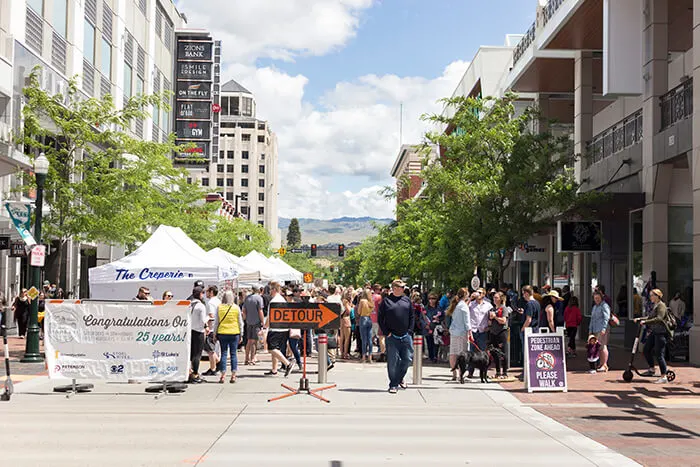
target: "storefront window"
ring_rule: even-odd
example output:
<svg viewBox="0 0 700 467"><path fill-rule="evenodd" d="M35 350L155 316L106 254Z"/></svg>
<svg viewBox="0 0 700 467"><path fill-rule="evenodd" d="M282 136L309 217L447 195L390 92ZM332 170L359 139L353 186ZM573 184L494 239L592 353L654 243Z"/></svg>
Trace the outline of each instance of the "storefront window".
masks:
<svg viewBox="0 0 700 467"><path fill-rule="evenodd" d="M633 318L642 316L643 305L643 301L641 297L645 283L643 276L643 210L639 210L630 213L630 261L632 290L628 291L628 300L631 300L632 306L630 307L631 317Z"/></svg>
<svg viewBox="0 0 700 467"><path fill-rule="evenodd" d="M665 291L669 300L679 291L688 308L692 307L693 265L692 222L692 206L669 206L668 211L668 286L669 290Z"/></svg>

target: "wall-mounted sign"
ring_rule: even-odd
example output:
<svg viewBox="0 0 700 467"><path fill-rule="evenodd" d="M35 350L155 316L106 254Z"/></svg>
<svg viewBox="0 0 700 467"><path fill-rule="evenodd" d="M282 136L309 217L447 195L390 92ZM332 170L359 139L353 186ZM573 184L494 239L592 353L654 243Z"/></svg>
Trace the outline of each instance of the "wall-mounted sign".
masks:
<svg viewBox="0 0 700 467"><path fill-rule="evenodd" d="M9 236L0 236L0 250L6 250L10 249L11 243L11 237Z"/></svg>
<svg viewBox="0 0 700 467"><path fill-rule="evenodd" d="M176 121L176 135L178 139L183 139L187 140L194 139L206 140L210 139L211 122L207 121Z"/></svg>
<svg viewBox="0 0 700 467"><path fill-rule="evenodd" d="M210 120L211 116L211 106L209 102L205 101L178 101L176 109L176 119L187 119Z"/></svg>
<svg viewBox="0 0 700 467"><path fill-rule="evenodd" d="M176 153L176 159L189 159L200 158L209 159L209 142L197 142L177 141L177 144L182 145L189 145L194 144L194 147L188 147Z"/></svg>
<svg viewBox="0 0 700 467"><path fill-rule="evenodd" d="M559 221L557 227L558 253L569 252L602 252L602 221L569 222Z"/></svg>
<svg viewBox="0 0 700 467"><path fill-rule="evenodd" d="M529 238L527 242L517 245L514 251L514 261L542 261L546 262L549 261L550 241L550 236L534 236Z"/></svg>
<svg viewBox="0 0 700 467"><path fill-rule="evenodd" d="M180 79L187 79L209 81L212 79L212 63L204 62L177 62L177 77Z"/></svg>
<svg viewBox="0 0 700 467"><path fill-rule="evenodd" d="M12 242L11 245L9 257L26 257L27 254L25 248L25 243L24 241L20 241L18 242Z"/></svg>
<svg viewBox="0 0 700 467"><path fill-rule="evenodd" d="M178 44L177 60L191 60L212 61L212 55L213 43L204 41L180 41Z"/></svg>
<svg viewBox="0 0 700 467"><path fill-rule="evenodd" d="M177 99L198 99L210 101L212 96L211 93L211 83L205 82L195 82L181 81L177 83Z"/></svg>

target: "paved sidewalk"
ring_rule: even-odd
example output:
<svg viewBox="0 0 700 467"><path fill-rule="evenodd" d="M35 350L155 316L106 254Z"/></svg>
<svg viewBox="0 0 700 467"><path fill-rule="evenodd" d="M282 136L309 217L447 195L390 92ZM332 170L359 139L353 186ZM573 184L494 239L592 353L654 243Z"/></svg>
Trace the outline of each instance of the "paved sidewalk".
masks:
<svg viewBox="0 0 700 467"><path fill-rule="evenodd" d="M28 380L38 376L46 375L47 373L44 362L38 363L23 363L19 361L25 355L26 339L21 339L16 336L8 336L8 345L10 353L10 367L11 379L16 383ZM3 380L6 375L4 361L4 352L0 349L0 358L2 361L0 364L0 376ZM44 352L43 341L40 341L40 352ZM0 337L0 346L3 340ZM9 331L14 333L14 330Z"/></svg>
<svg viewBox="0 0 700 467"><path fill-rule="evenodd" d="M5 465L98 465L102 466L161 465L293 465L306 466L441 465L506 465L629 466L638 464L526 406L498 385L452 383L444 368L425 368L425 384L391 395L386 392L386 370L383 364L364 365L342 362L328 376L339 388L323 392L332 402L328 405L308 396L299 396L268 404L267 399L286 392L279 386L282 381L296 387L299 374L294 372L290 378L262 376L270 364L242 367L237 384L205 384L190 386L185 394L167 396L158 400L143 392L145 385L97 383L94 393L77 395L69 399L50 392L55 383L42 377L16 385L17 392L9 403L0 403L0 424L4 429L0 457ZM312 387L316 377L310 374Z"/></svg>

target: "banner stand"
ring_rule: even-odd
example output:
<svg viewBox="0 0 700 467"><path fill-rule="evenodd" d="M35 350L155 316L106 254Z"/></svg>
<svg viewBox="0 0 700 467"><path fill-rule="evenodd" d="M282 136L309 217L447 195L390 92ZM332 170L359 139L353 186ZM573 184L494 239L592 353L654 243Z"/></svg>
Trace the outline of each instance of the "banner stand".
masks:
<svg viewBox="0 0 700 467"><path fill-rule="evenodd" d="M164 396L168 394L177 394L185 392L188 386L184 383L172 382L168 382L164 381L162 382L158 382L156 385L147 387L144 392L152 394L156 392L155 399L157 400Z"/></svg>
<svg viewBox="0 0 700 467"><path fill-rule="evenodd" d="M85 383L77 384L76 379L72 379L72 384L68 385L57 386L53 388L53 391L59 393L66 393L66 398L70 398L74 395L81 393L91 392L95 385L90 383Z"/></svg>

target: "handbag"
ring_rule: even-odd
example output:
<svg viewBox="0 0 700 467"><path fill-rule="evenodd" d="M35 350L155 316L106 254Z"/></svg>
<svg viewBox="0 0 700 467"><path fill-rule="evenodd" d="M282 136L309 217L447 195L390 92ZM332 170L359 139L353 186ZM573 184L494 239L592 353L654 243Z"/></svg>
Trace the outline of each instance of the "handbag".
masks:
<svg viewBox="0 0 700 467"><path fill-rule="evenodd" d="M611 315L608 324L612 327L617 326L620 324L620 320L619 319L615 314L611 312Z"/></svg>
<svg viewBox="0 0 700 467"><path fill-rule="evenodd" d="M294 339L300 339L301 337L301 330L299 329L290 329L290 331L289 338Z"/></svg>

